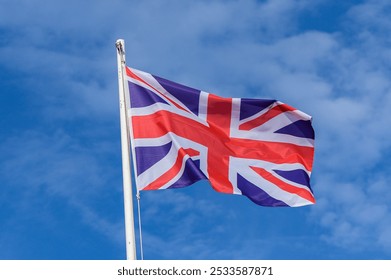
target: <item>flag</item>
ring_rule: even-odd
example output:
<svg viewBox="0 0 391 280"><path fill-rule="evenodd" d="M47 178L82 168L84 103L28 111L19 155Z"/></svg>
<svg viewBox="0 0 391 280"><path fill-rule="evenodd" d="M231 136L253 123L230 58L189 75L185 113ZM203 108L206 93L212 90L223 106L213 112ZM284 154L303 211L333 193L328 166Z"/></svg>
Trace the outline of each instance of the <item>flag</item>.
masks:
<svg viewBox="0 0 391 280"><path fill-rule="evenodd" d="M286 104L275 100L239 98L225 98L189 87L134 69L126 67L126 80L128 88L128 109L130 133L136 181L138 190L155 190L181 188L188 186L200 180L208 180L215 191L224 193L244 195L257 204L264 206L301 206L316 203L309 183L312 169L314 150L314 133L310 116Z"/></svg>

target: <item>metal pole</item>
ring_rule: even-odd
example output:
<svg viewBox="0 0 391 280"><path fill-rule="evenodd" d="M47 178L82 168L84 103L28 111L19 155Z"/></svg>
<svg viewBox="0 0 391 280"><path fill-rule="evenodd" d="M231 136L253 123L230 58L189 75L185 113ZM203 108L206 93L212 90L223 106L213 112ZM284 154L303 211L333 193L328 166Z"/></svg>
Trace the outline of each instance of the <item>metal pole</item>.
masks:
<svg viewBox="0 0 391 280"><path fill-rule="evenodd" d="M133 199L131 176L130 153L130 142L127 121L127 110L125 94L125 90L124 71L126 63L125 58L125 44L123 38L116 41L118 72L119 95L120 111L121 138L122 154L123 189L124 197L125 237L126 237L126 255L128 260L135 260L136 258L135 231L134 226Z"/></svg>

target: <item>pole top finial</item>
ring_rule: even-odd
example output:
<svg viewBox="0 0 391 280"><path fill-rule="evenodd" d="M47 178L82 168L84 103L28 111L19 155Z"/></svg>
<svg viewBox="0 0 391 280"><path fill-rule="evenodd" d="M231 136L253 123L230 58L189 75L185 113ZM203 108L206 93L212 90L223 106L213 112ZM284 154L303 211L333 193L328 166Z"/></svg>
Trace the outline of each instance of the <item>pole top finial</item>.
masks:
<svg viewBox="0 0 391 280"><path fill-rule="evenodd" d="M115 44L116 46L118 58L119 58L122 64L125 64L125 43L123 39L118 39Z"/></svg>
<svg viewBox="0 0 391 280"><path fill-rule="evenodd" d="M124 41L123 39L119 39L115 42L117 43L115 44L117 49L119 53L123 53L124 51Z"/></svg>

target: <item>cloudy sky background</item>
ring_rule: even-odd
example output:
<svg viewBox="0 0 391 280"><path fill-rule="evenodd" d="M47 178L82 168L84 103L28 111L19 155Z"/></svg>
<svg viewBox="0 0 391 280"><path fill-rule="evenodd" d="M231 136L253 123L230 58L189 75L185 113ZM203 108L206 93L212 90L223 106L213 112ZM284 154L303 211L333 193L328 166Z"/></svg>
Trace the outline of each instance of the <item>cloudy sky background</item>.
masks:
<svg viewBox="0 0 391 280"><path fill-rule="evenodd" d="M307 0L186 1L174 0L164 1L88 0L84 1L0 0L0 259L125 259L125 252L117 74L115 42L119 38L125 39L128 65L162 77L223 96L242 97L274 98L298 108L312 116L316 134L316 149L312 185L318 202L313 206L292 209L259 207L244 197L215 193L205 181L181 190L143 192L141 199L145 259L391 259L391 129L391 35L390 2L385 0L347 1Z"/></svg>

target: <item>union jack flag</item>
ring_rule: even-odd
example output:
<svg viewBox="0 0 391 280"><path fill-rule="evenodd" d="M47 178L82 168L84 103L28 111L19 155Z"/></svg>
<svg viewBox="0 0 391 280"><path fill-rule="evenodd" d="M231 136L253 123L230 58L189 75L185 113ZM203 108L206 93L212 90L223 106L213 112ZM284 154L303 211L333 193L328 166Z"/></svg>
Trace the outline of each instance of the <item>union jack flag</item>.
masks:
<svg viewBox="0 0 391 280"><path fill-rule="evenodd" d="M128 105L130 133L137 188L141 190L150 190L180 188L190 185L200 180L208 180L213 188L219 192L244 195L257 204L264 206L301 206L315 203L309 179L312 170L314 150L314 133L309 115L276 100L237 98L225 98L188 87L126 66L126 77L129 93Z"/></svg>

